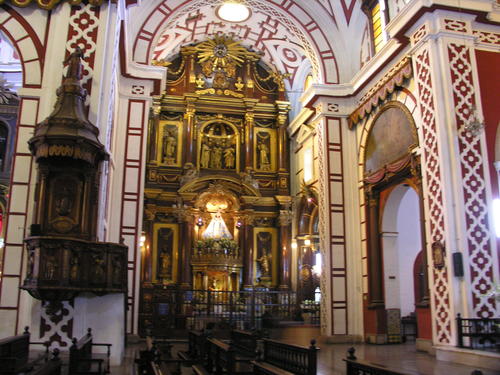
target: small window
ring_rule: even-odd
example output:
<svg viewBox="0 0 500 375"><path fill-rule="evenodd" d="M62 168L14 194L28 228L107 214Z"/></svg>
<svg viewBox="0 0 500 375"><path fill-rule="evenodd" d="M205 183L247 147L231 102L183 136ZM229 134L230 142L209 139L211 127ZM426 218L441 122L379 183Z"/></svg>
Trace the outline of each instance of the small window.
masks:
<svg viewBox="0 0 500 375"><path fill-rule="evenodd" d="M304 178L304 182L310 182L313 178L313 154L312 149L311 147L307 147L304 151L303 156L303 164Z"/></svg>
<svg viewBox="0 0 500 375"><path fill-rule="evenodd" d="M373 47L375 53L379 52L386 42L387 41L386 26L389 20L388 17L388 13L387 0L365 0L363 3L362 8L369 18L371 20L370 25L373 41Z"/></svg>

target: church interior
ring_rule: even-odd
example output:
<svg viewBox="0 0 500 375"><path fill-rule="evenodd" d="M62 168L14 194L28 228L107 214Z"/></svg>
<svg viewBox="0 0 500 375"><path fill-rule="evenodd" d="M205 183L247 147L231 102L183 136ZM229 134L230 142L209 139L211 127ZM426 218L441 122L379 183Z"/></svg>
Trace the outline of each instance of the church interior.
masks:
<svg viewBox="0 0 500 375"><path fill-rule="evenodd" d="M163 374L472 374L493 374L500 370L500 107L500 0L0 0L0 374ZM34 352L43 353L36 365L29 362ZM396 357L418 358L401 365Z"/></svg>

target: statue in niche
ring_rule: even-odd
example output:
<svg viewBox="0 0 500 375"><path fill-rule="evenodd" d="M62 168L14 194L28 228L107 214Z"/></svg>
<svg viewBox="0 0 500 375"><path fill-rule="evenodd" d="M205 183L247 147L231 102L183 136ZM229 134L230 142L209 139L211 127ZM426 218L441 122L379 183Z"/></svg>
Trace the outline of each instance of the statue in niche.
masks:
<svg viewBox="0 0 500 375"><path fill-rule="evenodd" d="M172 275L172 250L173 231L169 228L162 228L159 233L158 245L160 249L158 267L158 276L165 279L170 279Z"/></svg>
<svg viewBox="0 0 500 375"><path fill-rule="evenodd" d="M210 238L217 239L225 238L232 239L233 237L229 231L222 216L220 208L217 212L211 214L212 218L209 224L203 233L201 238L206 239Z"/></svg>
<svg viewBox="0 0 500 375"><path fill-rule="evenodd" d="M45 271L44 275L45 279L49 279L50 280L54 279L58 266L56 257L53 251L51 251L47 254L45 262Z"/></svg>
<svg viewBox="0 0 500 375"><path fill-rule="evenodd" d="M197 178L199 173L195 167L191 164L186 164L184 167L184 173L180 178L180 182L181 186L186 184Z"/></svg>
<svg viewBox="0 0 500 375"><path fill-rule="evenodd" d="M70 281L72 281L74 282L78 280L79 272L79 265L80 261L79 257L75 252L72 256L70 263Z"/></svg>
<svg viewBox="0 0 500 375"><path fill-rule="evenodd" d="M94 283L104 283L105 281L105 270L104 268L105 264L105 260L104 260L102 255L98 254L92 256L93 260L93 269L92 276Z"/></svg>
<svg viewBox="0 0 500 375"><path fill-rule="evenodd" d="M220 144L220 141L216 141L213 148L211 152L212 153L210 163L210 167L213 169L221 169L222 167L222 148Z"/></svg>
<svg viewBox="0 0 500 375"><path fill-rule="evenodd" d="M233 169L235 166L235 151L233 146L231 145L229 145L224 151L224 160L225 168L229 169Z"/></svg>
<svg viewBox="0 0 500 375"><path fill-rule="evenodd" d="M219 284L217 279L214 276L209 283L209 288L207 288L211 291L216 291L220 290Z"/></svg>
<svg viewBox="0 0 500 375"><path fill-rule="evenodd" d="M167 164L175 164L176 160L177 139L175 133L173 129L168 130L165 126L165 133L163 137L163 162Z"/></svg>
<svg viewBox="0 0 500 375"><path fill-rule="evenodd" d="M211 153L209 141L208 139L204 139L202 142L201 146L200 159L200 166L203 168L209 168L210 160L210 153Z"/></svg>
<svg viewBox="0 0 500 375"><path fill-rule="evenodd" d="M271 257L268 253L267 249L263 249L263 254L261 257L257 259L259 267L261 274L261 276L270 276L270 265Z"/></svg>
<svg viewBox="0 0 500 375"><path fill-rule="evenodd" d="M120 257L121 256L114 256L113 259L113 269L112 278L113 284L121 284L122 280L122 263Z"/></svg>
<svg viewBox="0 0 500 375"><path fill-rule="evenodd" d="M73 199L71 191L68 187L63 185L60 191L56 196L55 203L55 209L56 213L60 216L68 216L71 212L73 204ZM62 180L61 183L65 183Z"/></svg>
<svg viewBox="0 0 500 375"><path fill-rule="evenodd" d="M258 136L259 139L257 147L259 154L258 162L259 160L258 167L259 169L264 171L268 171L271 169L270 156L270 151L269 146L267 143L267 139L269 139L268 135L266 140L263 136Z"/></svg>
<svg viewBox="0 0 500 375"><path fill-rule="evenodd" d="M34 267L34 261L35 255L34 251L30 251L29 254L27 272L27 278L29 279L33 277Z"/></svg>
<svg viewBox="0 0 500 375"><path fill-rule="evenodd" d="M272 257L271 253L272 243L272 234L269 232L260 232L257 236L257 249L261 249L258 252L258 258L256 259L259 272L261 277L268 279L271 275L271 263Z"/></svg>
<svg viewBox="0 0 500 375"><path fill-rule="evenodd" d="M160 255L161 262L160 263L160 275L168 275L171 267L171 257L167 250L162 250L161 254Z"/></svg>

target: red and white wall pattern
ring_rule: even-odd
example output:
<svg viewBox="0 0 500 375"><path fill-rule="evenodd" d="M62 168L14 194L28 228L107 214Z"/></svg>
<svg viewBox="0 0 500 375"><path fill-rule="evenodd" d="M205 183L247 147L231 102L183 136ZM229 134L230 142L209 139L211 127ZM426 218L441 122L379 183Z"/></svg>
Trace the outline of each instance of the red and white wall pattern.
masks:
<svg viewBox="0 0 500 375"><path fill-rule="evenodd" d="M422 159L423 183L425 206L427 248L430 270L430 276L429 285L431 293L431 303L433 310L433 328L434 342L440 344L452 344L452 318L450 294L448 261L443 268L436 268L431 261L432 257L430 248L434 242L445 242L446 223L444 217L445 207L443 199L443 174L441 168L441 145L438 133L438 127L436 109L436 86L435 86L432 67L436 64L430 45L430 40L422 41L428 32L425 24L412 35L412 43L423 41L416 50L413 61L416 83L418 87L418 100L421 116L423 141L421 145L423 149Z"/></svg>
<svg viewBox="0 0 500 375"><path fill-rule="evenodd" d="M28 22L17 12L6 6L0 6L0 30L7 36L18 52L23 68L23 89L29 90L33 93L33 97L22 97L20 104L11 176L10 197L7 209L7 220L5 234L5 245L1 265L2 276L0 280L0 337L15 334L19 329L19 311L21 296L21 291L19 287L22 283L22 275L24 259L24 247L23 240L28 234L28 208L33 170L31 153L28 148L27 140L32 136L38 117L40 106L40 100L37 96L38 90L41 86L43 72L44 50L43 45L37 34Z"/></svg>
<svg viewBox="0 0 500 375"><path fill-rule="evenodd" d="M329 335L350 335L348 318L347 269L346 249L344 183L342 129L343 123L340 117L325 116L317 126L319 170L319 178L320 236L322 256L324 260L321 281L321 288L323 297L321 323L322 321L322 334ZM338 111L337 107L329 105L327 111ZM316 108L321 114L322 105Z"/></svg>
<svg viewBox="0 0 500 375"><path fill-rule="evenodd" d="M474 135L466 130L466 124L473 119L472 110L479 106L477 78L473 72L477 70L473 50L470 43L466 44L463 39L450 39L446 44L446 55L449 60L449 77L452 89L453 109L459 151L460 173L459 178L462 182L463 212L465 219L466 248L469 256L468 263L470 270L470 290L472 306L472 317L489 318L498 316L494 296L485 297L486 293L490 292L494 282L494 245L489 227L488 208L488 198L492 198L487 181L487 159L484 138L484 132ZM469 24L463 21L445 19L446 29L458 33L468 33L470 29ZM461 23L463 27L455 27Z"/></svg>

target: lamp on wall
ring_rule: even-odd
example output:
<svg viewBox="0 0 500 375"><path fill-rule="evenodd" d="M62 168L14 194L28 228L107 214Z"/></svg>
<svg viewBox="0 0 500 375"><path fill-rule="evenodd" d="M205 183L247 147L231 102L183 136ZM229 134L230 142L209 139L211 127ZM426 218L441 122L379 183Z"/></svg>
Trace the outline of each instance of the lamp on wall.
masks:
<svg viewBox="0 0 500 375"><path fill-rule="evenodd" d="M200 227L204 225L202 217L198 217L197 222L196 220L196 224L199 228Z"/></svg>

